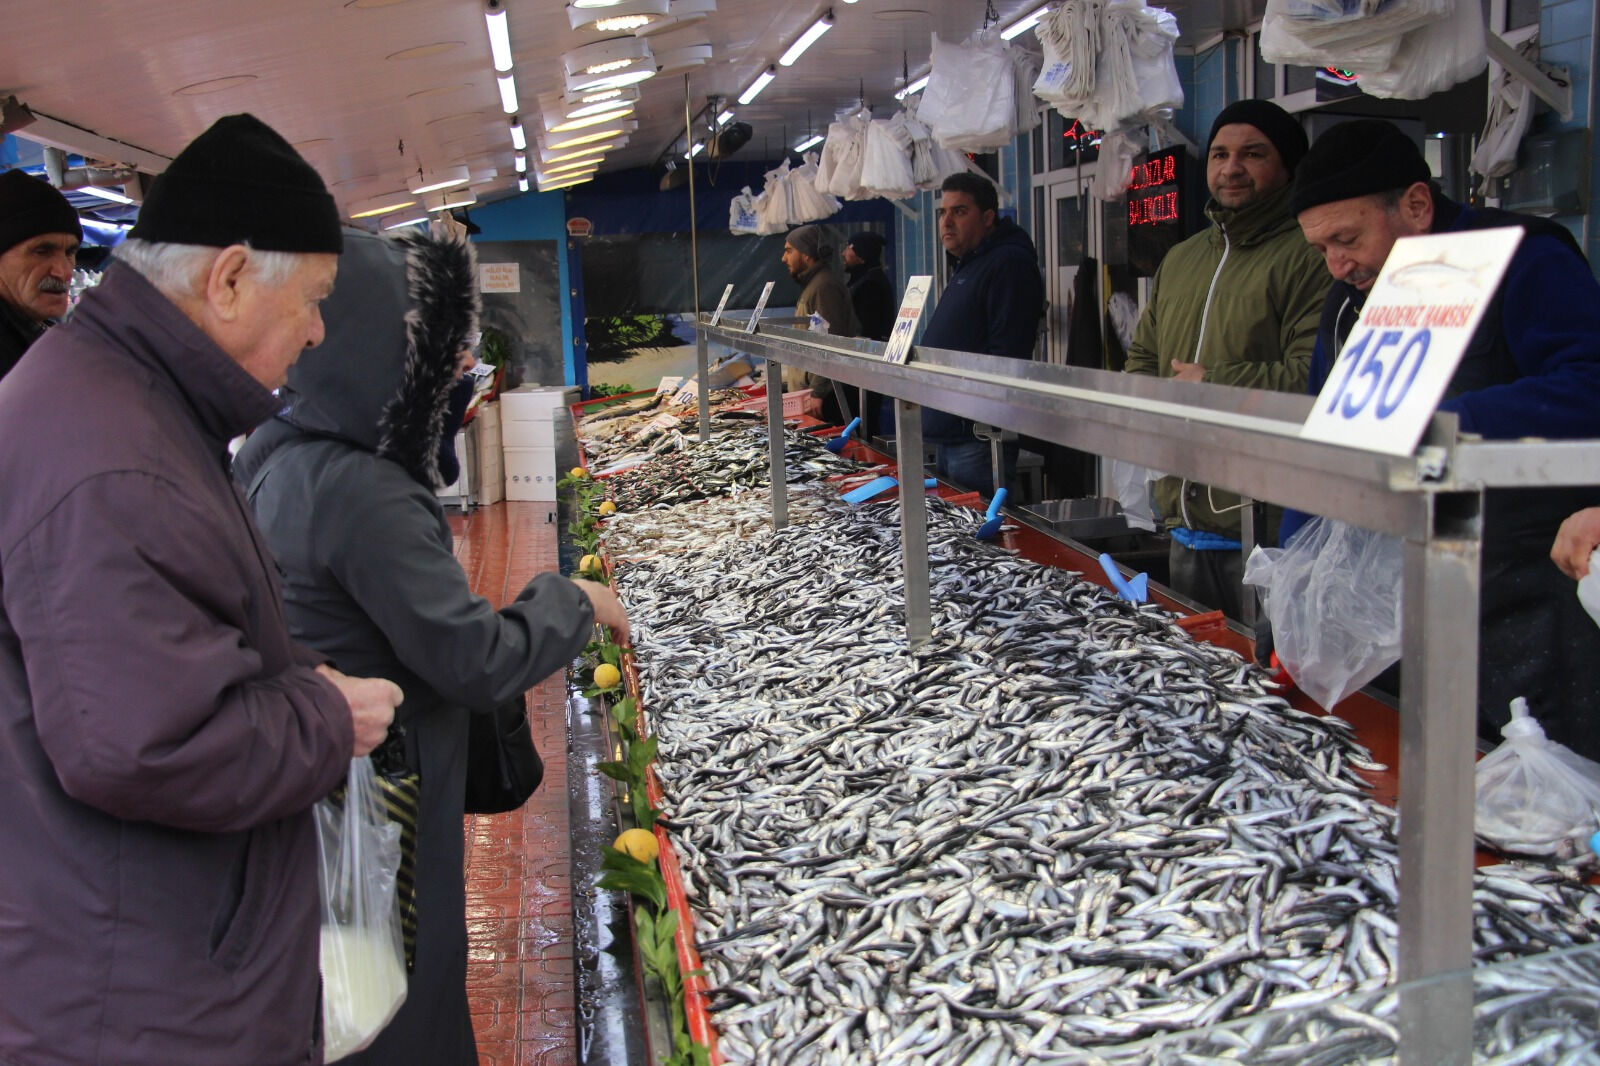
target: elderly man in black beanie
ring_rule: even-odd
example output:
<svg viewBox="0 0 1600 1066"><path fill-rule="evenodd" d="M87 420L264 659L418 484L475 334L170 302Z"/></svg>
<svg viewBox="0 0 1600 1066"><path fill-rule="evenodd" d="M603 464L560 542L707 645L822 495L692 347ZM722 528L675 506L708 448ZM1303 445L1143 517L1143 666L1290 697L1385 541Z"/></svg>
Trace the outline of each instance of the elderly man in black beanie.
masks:
<svg viewBox="0 0 1600 1066"><path fill-rule="evenodd" d="M858 326L847 287L832 266L834 250L820 226L807 224L790 231L785 240L782 263L802 290L794 308L797 316L818 315L827 323L828 334L846 337L856 337ZM833 382L825 377L785 366L785 390L811 389L823 419L837 423L842 420L842 407L835 395Z"/></svg>
<svg viewBox="0 0 1600 1066"><path fill-rule="evenodd" d="M1331 279L1299 232L1289 209L1290 182L1307 149L1307 139L1297 120L1269 101L1243 100L1224 108L1214 120L1207 143L1207 184L1212 196L1204 211L1213 225L1170 250L1157 270L1153 293L1136 329L1125 367L1128 372L1235 386L1295 392L1304 391L1321 303ZM1155 502L1171 537L1169 585L1178 593L1239 619L1242 613L1241 502L1237 494L1169 476L1156 483ZM1272 508L1267 519L1270 531L1279 514Z"/></svg>
<svg viewBox="0 0 1600 1066"><path fill-rule="evenodd" d="M277 134L254 117L224 117L177 155L152 187L128 246L97 287L0 384L0 484L7 486L0 533L0 817L0 1060L52 1066L104 1061L150 1066L221 1061L285 1066L321 1062L318 867L311 806L346 778L351 760L382 740L402 694L389 680L347 677L289 637L274 566L228 472L227 441L274 415L287 366L323 336L318 302L330 294L342 241L338 213L318 174Z"/></svg>
<svg viewBox="0 0 1600 1066"><path fill-rule="evenodd" d="M22 355L53 321L62 317L67 310L70 282L82 236L78 214L64 196L47 182L17 169L0 174L0 378L10 372Z"/></svg>
<svg viewBox="0 0 1600 1066"><path fill-rule="evenodd" d="M1496 439L1600 437L1600 285L1568 229L1553 221L1454 202L1442 194L1415 142L1391 122L1365 118L1335 125L1319 137L1297 171L1290 203L1308 242L1323 255L1335 281L1326 297L1310 372L1309 391L1320 392L1394 243L1399 237L1518 225L1525 233L1447 389L1439 410L1456 412L1463 430ZM1480 594L1479 731L1486 740L1498 740L1513 697L1524 696L1550 737L1593 759L1600 759L1600 686L1593 681L1593 666L1600 661L1600 635L1547 555L1564 516L1600 500L1594 490L1491 490L1485 494ZM1285 541L1307 518L1290 511L1282 528ZM1600 543L1600 518L1588 548Z"/></svg>

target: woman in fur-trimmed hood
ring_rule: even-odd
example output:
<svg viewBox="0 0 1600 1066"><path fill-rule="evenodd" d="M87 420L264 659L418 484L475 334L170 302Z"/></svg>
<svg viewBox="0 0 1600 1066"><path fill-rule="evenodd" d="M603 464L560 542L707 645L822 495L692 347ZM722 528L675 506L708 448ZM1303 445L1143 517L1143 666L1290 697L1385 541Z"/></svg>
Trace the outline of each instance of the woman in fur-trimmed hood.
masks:
<svg viewBox="0 0 1600 1066"><path fill-rule="evenodd" d="M280 414L253 434L235 459L235 470L279 566L291 632L349 674L392 678L406 694L395 720L404 726L407 759L422 778L416 861L418 927L414 970L401 1011L370 1048L343 1061L388 1066L474 1066L478 1062L465 993L466 945L462 826L468 718L517 696L582 652L597 618L625 631L626 621L609 588L548 573L533 579L513 603L498 611L473 592L453 553L452 536L435 492L454 478L452 442L465 408L461 378L479 307L471 246L455 239L414 236L395 240L347 228L335 290L323 308L327 337L291 369Z"/></svg>

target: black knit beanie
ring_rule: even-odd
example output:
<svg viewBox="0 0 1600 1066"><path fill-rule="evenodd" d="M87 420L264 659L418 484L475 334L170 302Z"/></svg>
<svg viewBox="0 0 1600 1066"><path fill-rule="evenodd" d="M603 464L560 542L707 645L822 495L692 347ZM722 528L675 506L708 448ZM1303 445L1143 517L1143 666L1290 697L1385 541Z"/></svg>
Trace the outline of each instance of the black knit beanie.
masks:
<svg viewBox="0 0 1600 1066"><path fill-rule="evenodd" d="M1295 178L1289 210L1296 215L1313 206L1409 187L1415 183L1431 181L1432 175L1426 162L1413 140L1391 123L1380 119L1357 119L1335 125L1322 134L1310 150Z"/></svg>
<svg viewBox="0 0 1600 1066"><path fill-rule="evenodd" d="M847 243L862 260L869 266L877 266L881 264L882 253L885 245L885 239L880 235L870 231L862 231L851 235Z"/></svg>
<svg viewBox="0 0 1600 1066"><path fill-rule="evenodd" d="M1211 145L1221 127L1232 124L1246 124L1260 130L1276 148L1287 170L1294 175L1299 163L1307 153L1308 139L1298 120L1277 105L1265 100L1248 99L1236 102L1224 108L1213 123L1206 141L1206 152L1208 156Z"/></svg>
<svg viewBox="0 0 1600 1066"><path fill-rule="evenodd" d="M297 253L340 253L342 245L338 208L319 175L282 136L250 114L224 116L189 144L155 180L129 237L156 242L222 247L247 242L256 249Z"/></svg>
<svg viewBox="0 0 1600 1066"><path fill-rule="evenodd" d="M62 193L49 183L16 168L0 174L0 254L29 239L46 233L66 233L81 241L82 232L78 214Z"/></svg>

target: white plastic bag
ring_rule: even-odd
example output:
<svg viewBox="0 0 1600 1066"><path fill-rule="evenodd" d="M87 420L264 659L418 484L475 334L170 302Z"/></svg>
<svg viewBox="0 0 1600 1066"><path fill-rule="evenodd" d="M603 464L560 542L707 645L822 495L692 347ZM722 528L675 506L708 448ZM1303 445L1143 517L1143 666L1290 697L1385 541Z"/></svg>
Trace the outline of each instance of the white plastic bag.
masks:
<svg viewBox="0 0 1600 1066"><path fill-rule="evenodd" d="M941 145L962 151L987 150L1009 143L1015 134L1015 67L998 34L981 32L961 46L941 41L937 34L932 34L932 60L928 84L923 90L916 115Z"/></svg>
<svg viewBox="0 0 1600 1066"><path fill-rule="evenodd" d="M1547 738L1537 720L1529 716L1526 701L1519 697L1511 705L1512 718L1502 729L1504 742L1475 765L1477 837L1503 851L1550 857L1560 861L1587 860L1592 856L1587 841L1600 825L1600 765Z"/></svg>
<svg viewBox="0 0 1600 1066"><path fill-rule="evenodd" d="M907 199L915 194L916 186L910 154L912 140L902 115L893 119L872 121L869 125L866 138L866 149L860 184L864 195L893 199Z"/></svg>
<svg viewBox="0 0 1600 1066"><path fill-rule="evenodd" d="M1150 495L1150 484L1164 476L1139 465L1121 460L1111 459L1109 463L1109 475L1115 494L1127 523L1132 528L1154 531L1157 527Z"/></svg>
<svg viewBox="0 0 1600 1066"><path fill-rule="evenodd" d="M1460 3L1451 15L1408 32L1403 37L1390 67L1380 72L1361 72L1357 82L1366 94L1383 98L1422 99L1472 78L1483 71L1487 64L1484 23L1481 10L1471 3Z"/></svg>
<svg viewBox="0 0 1600 1066"><path fill-rule="evenodd" d="M1484 129L1470 163L1471 172L1492 178L1508 175L1515 169L1518 147L1530 127L1534 109L1532 91L1529 84L1502 68L1494 80ZM1530 60L1537 57L1537 38L1524 43L1520 50L1523 57Z"/></svg>
<svg viewBox="0 0 1600 1066"><path fill-rule="evenodd" d="M863 110L844 115L830 125L818 173L818 191L848 200L858 198L865 155L867 130L870 122L870 111ZM825 188L820 183L824 172L828 175Z"/></svg>
<svg viewBox="0 0 1600 1066"><path fill-rule="evenodd" d="M320 964L323 984L324 1062L332 1062L365 1048L392 1019L406 997L407 981L395 883L401 858L400 827L388 818L370 757L353 759L344 789L317 803L313 810L318 842L322 911Z"/></svg>
<svg viewBox="0 0 1600 1066"><path fill-rule="evenodd" d="M1261 589L1264 608L1271 624L1277 655L1297 685L1323 708L1330 708L1372 680L1401 656L1401 589L1403 570L1402 548L1400 539L1325 518L1314 518L1292 536L1283 549L1256 547L1247 561L1243 582Z"/></svg>
<svg viewBox="0 0 1600 1066"><path fill-rule="evenodd" d="M1335 66L1357 70L1386 70L1392 64L1402 34L1452 14L1457 0L1267 0L1260 40L1260 53L1265 62L1307 66Z"/></svg>
<svg viewBox="0 0 1600 1066"><path fill-rule="evenodd" d="M803 158L802 165L790 171L785 180L791 212L791 221L796 225L828 218L839 211L841 207L840 201L817 190L816 177L818 170L818 157L816 153L807 153Z"/></svg>
<svg viewBox="0 0 1600 1066"><path fill-rule="evenodd" d="M1166 108L1176 110L1183 106L1184 94L1174 59L1174 47L1180 34L1176 17L1163 8L1146 7L1139 11L1135 20L1137 32L1131 43L1132 63L1143 111Z"/></svg>
<svg viewBox="0 0 1600 1066"><path fill-rule="evenodd" d="M745 185L740 193L731 199L729 212L730 224L730 232L737 235L751 235L759 233L759 219L756 211L755 198L750 188Z"/></svg>

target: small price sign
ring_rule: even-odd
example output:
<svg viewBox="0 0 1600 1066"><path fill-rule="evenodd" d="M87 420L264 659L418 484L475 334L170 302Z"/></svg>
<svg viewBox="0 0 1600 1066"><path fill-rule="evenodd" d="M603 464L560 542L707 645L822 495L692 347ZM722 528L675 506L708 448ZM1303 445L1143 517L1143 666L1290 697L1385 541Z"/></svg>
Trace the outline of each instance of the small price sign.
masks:
<svg viewBox="0 0 1600 1066"><path fill-rule="evenodd" d="M1399 456L1412 455L1445 392L1461 358L1524 233L1520 226L1410 237L1397 240L1301 431L1301 437Z"/></svg>
<svg viewBox="0 0 1600 1066"><path fill-rule="evenodd" d="M734 284L728 283L725 288L709 322L709 326L716 326L719 322L734 289Z"/></svg>
<svg viewBox="0 0 1600 1066"><path fill-rule="evenodd" d="M928 275L916 275L909 278L904 296L883 355L886 361L902 364L907 360L916 326L931 289L932 277Z"/></svg>
<svg viewBox="0 0 1600 1066"><path fill-rule="evenodd" d="M773 281L768 281L765 285L754 309L751 314L745 330L747 334L753 334L756 329L775 284Z"/></svg>

